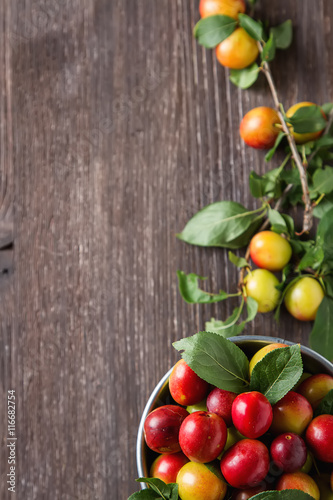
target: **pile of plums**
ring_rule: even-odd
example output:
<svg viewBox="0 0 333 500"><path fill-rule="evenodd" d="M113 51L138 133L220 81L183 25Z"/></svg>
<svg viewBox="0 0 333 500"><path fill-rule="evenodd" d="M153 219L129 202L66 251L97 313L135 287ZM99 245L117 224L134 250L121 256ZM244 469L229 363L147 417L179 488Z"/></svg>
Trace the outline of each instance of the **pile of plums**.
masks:
<svg viewBox="0 0 333 500"><path fill-rule="evenodd" d="M175 403L158 407L147 416L144 425L144 435L148 447L158 454L150 469L150 475L169 483L177 483L181 500L222 500L228 494L234 500L245 500L265 490L299 489L319 500L322 489L333 494L333 414L314 416L314 412L323 398L333 387L333 377L327 374L303 374L301 382L273 406L261 392L254 391L238 394L211 386L195 374L183 359L174 366L169 379L169 391ZM257 351L250 362L250 373L257 362L270 350L283 346L283 344L271 344ZM325 472L316 478L318 469Z"/></svg>

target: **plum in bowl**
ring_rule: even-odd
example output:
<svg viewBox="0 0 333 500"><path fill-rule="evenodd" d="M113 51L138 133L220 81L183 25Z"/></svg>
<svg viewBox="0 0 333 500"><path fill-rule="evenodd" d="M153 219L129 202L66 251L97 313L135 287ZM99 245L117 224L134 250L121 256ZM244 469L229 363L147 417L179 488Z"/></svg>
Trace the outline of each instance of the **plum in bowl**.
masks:
<svg viewBox="0 0 333 500"><path fill-rule="evenodd" d="M149 477L151 466L158 455L147 446L144 434L144 425L148 415L156 408L166 405L173 405L178 404L173 399L170 393L169 386L169 379L173 368L171 368L162 378L155 387L148 400L142 415L138 431L136 452L138 477ZM278 338L259 336L239 336L228 339L239 347L246 355L249 360L262 348L274 344L283 344L289 346L295 345L295 343L282 339ZM305 346L301 346L301 351L304 373L308 373L312 375L319 374L324 374L333 377L333 364L322 356ZM142 488L146 487L145 483L141 483Z"/></svg>

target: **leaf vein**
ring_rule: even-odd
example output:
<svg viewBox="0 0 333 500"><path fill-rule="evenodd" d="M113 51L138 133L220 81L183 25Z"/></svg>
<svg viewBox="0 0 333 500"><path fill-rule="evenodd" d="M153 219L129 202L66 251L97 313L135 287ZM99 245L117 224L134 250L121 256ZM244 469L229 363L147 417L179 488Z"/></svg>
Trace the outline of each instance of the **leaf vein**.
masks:
<svg viewBox="0 0 333 500"><path fill-rule="evenodd" d="M283 369L279 374L277 378L271 384L267 389L266 392L266 394L268 394L272 391L274 387L279 381L279 380L282 376L284 372L287 368L289 364L290 364L294 357L294 353L289 359L287 363L285 365Z"/></svg>
<svg viewBox="0 0 333 500"><path fill-rule="evenodd" d="M220 368L236 378L242 381L247 385L248 385L248 381L244 379L235 373L234 373L230 370L229 370L218 362L216 358L215 358L209 353L203 349L201 350L216 363Z"/></svg>

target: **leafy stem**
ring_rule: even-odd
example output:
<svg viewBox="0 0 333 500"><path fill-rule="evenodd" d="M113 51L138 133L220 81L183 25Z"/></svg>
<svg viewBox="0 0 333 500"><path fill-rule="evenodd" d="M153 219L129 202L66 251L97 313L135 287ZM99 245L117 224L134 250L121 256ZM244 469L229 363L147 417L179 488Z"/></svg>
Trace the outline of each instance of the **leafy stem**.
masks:
<svg viewBox="0 0 333 500"><path fill-rule="evenodd" d="M219 327L219 330L223 330L227 329L236 324L240 317L242 313L245 302L244 295L242 295L241 303L237 313L235 317L231 322L226 324ZM239 296L241 294L239 293L234 295L235 297L235 295Z"/></svg>
<svg viewBox="0 0 333 500"><path fill-rule="evenodd" d="M302 233L308 233L312 226L313 222L313 209L310 197L308 184L305 167L299 154L292 134L285 120L281 105L278 96L277 91L269 65L265 60L262 64L262 70L266 78L270 88L274 103L276 109L284 132L287 138L292 154L293 158L298 169L301 183L305 208L304 212ZM262 44L259 40L258 45L259 50L262 54L263 48Z"/></svg>
<svg viewBox="0 0 333 500"><path fill-rule="evenodd" d="M294 186L294 185L290 183L290 184L287 185L278 201L277 202L275 206L275 210L279 211L283 203L289 192Z"/></svg>
<svg viewBox="0 0 333 500"><path fill-rule="evenodd" d="M239 289L243 291L243 285L245 272L246 268L244 267L240 269L239 276L238 289ZM248 245L245 256L246 261L249 262L250 260L250 245ZM268 223L268 219L266 219L263 224L260 228L259 231L260 231L266 228Z"/></svg>
<svg viewBox="0 0 333 500"><path fill-rule="evenodd" d="M322 193L317 200L313 202L313 206L317 206L322 200L325 196L325 193Z"/></svg>

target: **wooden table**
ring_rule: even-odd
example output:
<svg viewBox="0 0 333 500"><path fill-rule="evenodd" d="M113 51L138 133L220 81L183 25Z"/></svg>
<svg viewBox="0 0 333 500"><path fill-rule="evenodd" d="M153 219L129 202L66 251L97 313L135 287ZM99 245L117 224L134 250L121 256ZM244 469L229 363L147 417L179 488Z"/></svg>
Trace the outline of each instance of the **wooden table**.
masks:
<svg viewBox="0 0 333 500"><path fill-rule="evenodd" d="M7 439L7 390L15 390L17 415L16 426L17 444L16 499L123 500L136 489L135 441L138 422L148 396L159 379L179 357L170 343L204 328L204 322L212 316L225 319L235 305L232 301L210 306L187 306L177 291L176 269L208 276L207 288L233 290L238 277L224 250L191 247L174 238L197 209L220 199L236 200L251 208L257 206L248 189L249 171L265 172L264 154L244 146L237 131L243 114L257 105L273 105L264 77L249 91L240 91L228 81L228 72L217 64L214 53L198 46L191 33L198 16L198 1L176 0L3 0L0 5L0 213L1 271L0 282L1 314L0 358L1 380L1 499L11 498L6 481L9 473ZM321 103L333 100L333 4L332 0L258 1L257 16L276 24L291 18L295 27L295 39L289 51L279 53L271 68L283 103L287 106L306 99ZM270 314L261 316L246 328L246 333L278 336L307 344L310 327L283 316L278 326Z"/></svg>

